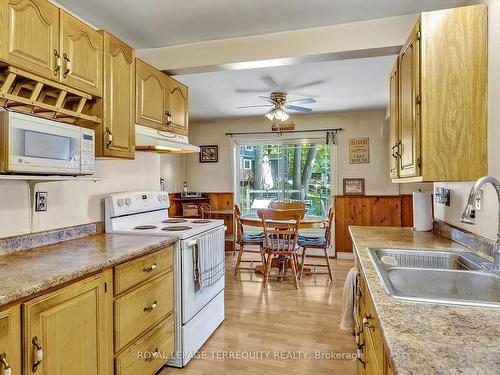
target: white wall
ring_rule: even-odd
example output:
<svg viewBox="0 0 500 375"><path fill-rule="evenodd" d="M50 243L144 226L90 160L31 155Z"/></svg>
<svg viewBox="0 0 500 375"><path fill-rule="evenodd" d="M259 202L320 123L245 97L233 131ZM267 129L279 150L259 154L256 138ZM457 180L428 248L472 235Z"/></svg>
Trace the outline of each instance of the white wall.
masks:
<svg viewBox="0 0 500 375"><path fill-rule="evenodd" d="M159 154L138 152L135 160L97 160L95 176L102 177L102 181L96 182L63 182L45 183L37 185L37 191L45 191L49 193L48 212L34 213L33 232L41 231L99 221L104 219L103 199L108 193L132 190L158 190L160 174L172 183L167 185L169 190L180 189L184 176L183 156L173 155L166 155L160 156ZM28 187L25 182L15 181L0 181L0 237L4 237L26 233L30 232L30 221L28 201Z"/></svg>
<svg viewBox="0 0 500 375"><path fill-rule="evenodd" d="M499 146L500 134L500 48L500 22L500 0L485 0L488 7L489 28L488 33L488 63L489 67L488 76L488 143L489 175L500 179L500 150ZM488 185L484 190L484 196L483 211L477 213L477 224L473 226L461 223L459 219L470 189L474 182L467 182L463 183L435 183L435 187L442 186L451 189L451 207L435 204L435 217L444 221L491 238L496 238L498 226L497 205L497 198L493 188Z"/></svg>
<svg viewBox="0 0 500 375"><path fill-rule="evenodd" d="M366 194L399 194L399 186L390 182L388 171L388 139L382 137L382 129L385 111L367 111L365 112L353 112L335 113L294 116L293 119L297 129L344 128L338 138L338 192L342 192L342 177L365 177ZM186 157L186 179L191 190L209 192L215 192L234 191L231 179L231 138L224 134L228 132L270 131L270 122L262 116L249 118L216 120L198 122L190 124L190 142L199 145L209 145L214 144L219 146L219 163L213 163L199 164L198 155L191 155ZM348 160L348 138L370 137L371 164L361 165L349 165Z"/></svg>

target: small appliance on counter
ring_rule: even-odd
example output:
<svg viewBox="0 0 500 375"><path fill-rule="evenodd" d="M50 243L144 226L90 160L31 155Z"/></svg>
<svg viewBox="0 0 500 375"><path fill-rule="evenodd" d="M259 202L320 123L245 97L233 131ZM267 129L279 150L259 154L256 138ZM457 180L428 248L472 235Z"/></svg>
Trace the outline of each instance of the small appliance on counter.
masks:
<svg viewBox="0 0 500 375"><path fill-rule="evenodd" d="M0 154L0 173L38 174L45 175L92 175L95 170L95 160L94 156L95 136L93 130L40 117L16 112L10 111L0 111L0 144L4 150Z"/></svg>

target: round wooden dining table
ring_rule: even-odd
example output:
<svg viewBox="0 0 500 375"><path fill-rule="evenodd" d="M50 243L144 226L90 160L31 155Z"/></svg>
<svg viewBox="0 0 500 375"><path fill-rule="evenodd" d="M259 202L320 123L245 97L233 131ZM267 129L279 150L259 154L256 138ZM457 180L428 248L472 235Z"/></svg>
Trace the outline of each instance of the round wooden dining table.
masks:
<svg viewBox="0 0 500 375"><path fill-rule="evenodd" d="M300 222L299 229L312 228L324 228L328 222L328 218L320 216L306 215ZM241 223L242 225L256 227L262 227L262 222L260 218L255 214L249 214L240 216ZM274 258L272 262L272 268L279 268L283 267L288 270L291 266L288 261L280 262L278 258ZM269 220L266 222L275 222L277 225L282 224L291 223L291 221L283 221ZM259 273L263 272L261 264L255 267L255 272ZM309 275L311 274L311 269L304 267L304 274ZM282 281L282 277L278 277L278 281ZM281 271L278 271L279 274Z"/></svg>
<svg viewBox="0 0 500 375"><path fill-rule="evenodd" d="M300 229L307 228L324 228L328 221L328 218L321 216L310 215L306 215L301 219L299 227ZM262 222L260 218L255 214L241 215L241 221L242 225L257 227L262 227ZM276 221L270 220L267 222L275 222L278 224L286 224L286 221Z"/></svg>

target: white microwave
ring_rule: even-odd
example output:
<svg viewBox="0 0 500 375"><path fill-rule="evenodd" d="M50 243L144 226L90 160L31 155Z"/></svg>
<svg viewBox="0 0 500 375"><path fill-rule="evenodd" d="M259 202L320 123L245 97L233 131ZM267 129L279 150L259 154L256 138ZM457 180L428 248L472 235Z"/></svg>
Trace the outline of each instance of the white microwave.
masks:
<svg viewBox="0 0 500 375"><path fill-rule="evenodd" d="M93 130L44 118L11 111L1 111L0 116L0 173L40 174L51 175L89 175L94 173L95 167L94 149L95 135Z"/></svg>

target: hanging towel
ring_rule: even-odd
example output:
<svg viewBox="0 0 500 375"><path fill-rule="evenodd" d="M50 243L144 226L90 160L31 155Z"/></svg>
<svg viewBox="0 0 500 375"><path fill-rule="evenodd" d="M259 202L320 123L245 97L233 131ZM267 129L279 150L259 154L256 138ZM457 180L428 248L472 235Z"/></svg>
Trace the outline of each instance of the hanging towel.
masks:
<svg viewBox="0 0 500 375"><path fill-rule="evenodd" d="M342 317L341 319L340 328L343 330L353 330L355 320L357 319L359 306L358 301L358 281L359 273L358 269L354 267L348 272L345 283L343 293Z"/></svg>
<svg viewBox="0 0 500 375"><path fill-rule="evenodd" d="M224 238L224 230L218 230L208 235L200 238L199 238L195 247L194 255L195 265L195 272L194 276L195 280L199 285L200 289L208 287L215 284L217 282L224 276L225 270L224 247L225 243Z"/></svg>

